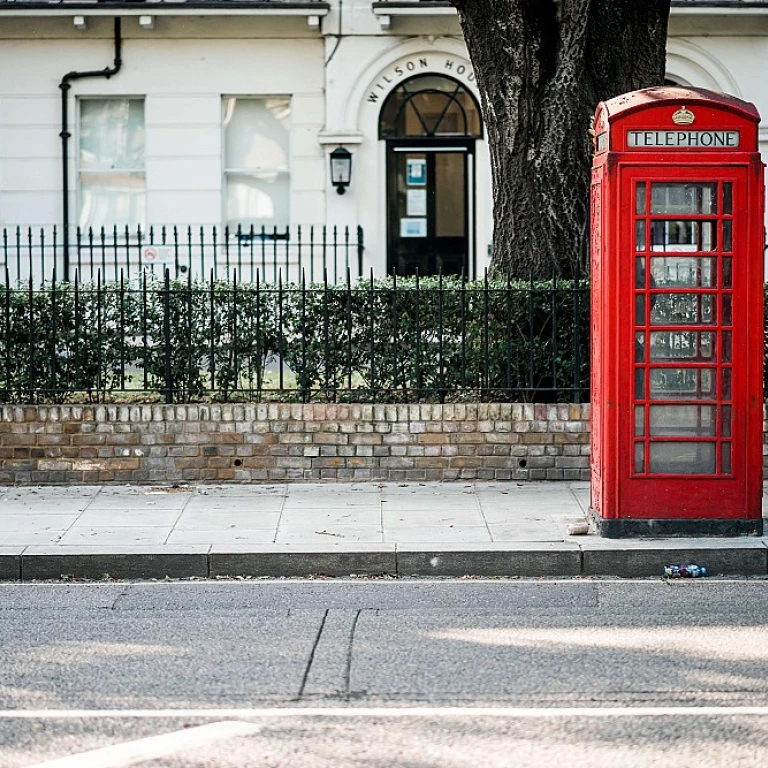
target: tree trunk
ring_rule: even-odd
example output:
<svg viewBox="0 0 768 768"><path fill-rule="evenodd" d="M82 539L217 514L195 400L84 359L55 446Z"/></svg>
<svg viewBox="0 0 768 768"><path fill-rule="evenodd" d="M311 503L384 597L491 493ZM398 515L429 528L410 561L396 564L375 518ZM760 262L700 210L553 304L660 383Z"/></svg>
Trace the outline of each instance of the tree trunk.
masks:
<svg viewBox="0 0 768 768"><path fill-rule="evenodd" d="M592 146L589 134L590 121L598 102L625 92L663 83L670 0L452 0L458 12L479 87L491 157L494 201L494 235L492 273L545 278L555 270L566 277L584 265L587 256L589 183Z"/></svg>

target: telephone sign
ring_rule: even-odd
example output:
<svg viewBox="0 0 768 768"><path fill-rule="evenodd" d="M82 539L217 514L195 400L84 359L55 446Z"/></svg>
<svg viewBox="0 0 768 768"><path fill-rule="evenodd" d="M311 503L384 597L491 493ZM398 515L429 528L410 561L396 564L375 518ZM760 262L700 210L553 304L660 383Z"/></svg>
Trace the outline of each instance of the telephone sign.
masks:
<svg viewBox="0 0 768 768"><path fill-rule="evenodd" d="M629 131L627 145L632 148L685 148L708 149L735 148L739 147L739 131L670 131Z"/></svg>

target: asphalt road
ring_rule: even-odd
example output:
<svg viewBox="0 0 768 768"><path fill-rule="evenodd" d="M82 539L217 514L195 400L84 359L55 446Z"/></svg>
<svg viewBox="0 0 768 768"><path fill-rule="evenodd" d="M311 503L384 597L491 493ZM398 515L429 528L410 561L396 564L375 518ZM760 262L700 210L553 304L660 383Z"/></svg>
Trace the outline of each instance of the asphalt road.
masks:
<svg viewBox="0 0 768 768"><path fill-rule="evenodd" d="M764 766L768 756L768 580L711 581L387 581L361 580L0 585L0 767L5 768L211 768L391 768L432 768L565 765L572 766Z"/></svg>

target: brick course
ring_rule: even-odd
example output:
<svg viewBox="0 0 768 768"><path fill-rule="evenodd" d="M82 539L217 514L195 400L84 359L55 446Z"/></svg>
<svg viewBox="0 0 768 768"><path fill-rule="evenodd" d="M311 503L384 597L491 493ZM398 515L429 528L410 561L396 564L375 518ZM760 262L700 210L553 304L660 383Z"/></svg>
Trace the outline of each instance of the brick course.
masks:
<svg viewBox="0 0 768 768"><path fill-rule="evenodd" d="M267 482L272 481L408 481L589 479L589 405L489 404L403 405L311 404L83 406L0 406L0 484L77 483Z"/></svg>
<svg viewBox="0 0 768 768"><path fill-rule="evenodd" d="M79 483L227 483L319 481L589 480L589 405L487 404L404 405L308 404L84 406L0 406L0 484ZM768 469L768 445L764 445L764 463Z"/></svg>

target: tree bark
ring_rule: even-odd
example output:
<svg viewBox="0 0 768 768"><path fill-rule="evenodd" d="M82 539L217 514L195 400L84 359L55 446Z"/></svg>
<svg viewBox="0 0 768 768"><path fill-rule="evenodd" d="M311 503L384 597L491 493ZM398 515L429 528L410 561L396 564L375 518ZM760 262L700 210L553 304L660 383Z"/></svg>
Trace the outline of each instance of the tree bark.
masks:
<svg viewBox="0 0 768 768"><path fill-rule="evenodd" d="M598 102L626 92L663 83L670 0L451 0L458 11L464 35L477 78L490 151L494 196L494 232L492 272L502 275L548 277L554 270L567 276L584 265L587 257L589 186L592 145L588 128Z"/></svg>

